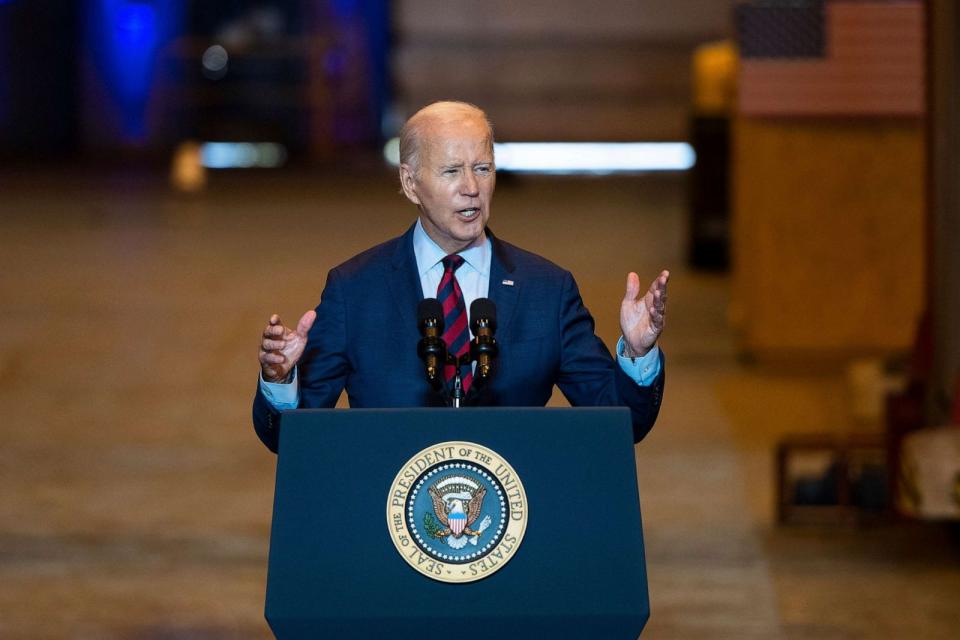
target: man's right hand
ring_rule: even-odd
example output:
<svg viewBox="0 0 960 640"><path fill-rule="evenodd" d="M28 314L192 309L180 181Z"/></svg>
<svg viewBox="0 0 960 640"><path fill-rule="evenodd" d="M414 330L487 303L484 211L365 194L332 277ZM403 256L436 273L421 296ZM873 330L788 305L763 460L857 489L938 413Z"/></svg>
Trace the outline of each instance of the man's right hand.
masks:
<svg viewBox="0 0 960 640"><path fill-rule="evenodd" d="M285 327L277 314L272 315L262 334L259 356L263 378L266 382L279 383L287 382L291 372L303 353L307 342L307 334L316 319L316 311L310 310L301 317L295 330Z"/></svg>

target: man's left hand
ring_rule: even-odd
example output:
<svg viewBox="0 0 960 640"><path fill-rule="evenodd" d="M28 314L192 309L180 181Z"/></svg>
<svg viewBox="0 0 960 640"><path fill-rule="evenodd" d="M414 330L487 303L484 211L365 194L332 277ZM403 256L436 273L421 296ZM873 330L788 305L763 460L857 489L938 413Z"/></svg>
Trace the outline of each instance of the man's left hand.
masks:
<svg viewBox="0 0 960 640"><path fill-rule="evenodd" d="M665 270L652 282L646 293L641 293L639 275L633 272L628 274L625 295L621 305L620 316L621 329L624 340L624 355L628 357L643 357L653 348L664 326L667 297L667 284L670 273Z"/></svg>

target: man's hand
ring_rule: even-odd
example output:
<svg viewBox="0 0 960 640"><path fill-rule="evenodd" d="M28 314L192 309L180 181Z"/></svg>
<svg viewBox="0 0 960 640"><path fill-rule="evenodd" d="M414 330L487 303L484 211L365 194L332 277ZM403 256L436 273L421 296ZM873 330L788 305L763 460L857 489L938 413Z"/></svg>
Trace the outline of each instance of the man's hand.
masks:
<svg viewBox="0 0 960 640"><path fill-rule="evenodd" d="M652 283L647 291L641 295L639 276L633 272L628 274L625 295L621 305L620 316L621 329L624 340L624 355L628 357L641 357L647 354L654 346L664 326L667 297L667 284L669 277L669 271L664 270Z"/></svg>
<svg viewBox="0 0 960 640"><path fill-rule="evenodd" d="M316 319L316 311L310 310L301 317L295 331L285 327L277 314L272 315L268 324L263 331L259 354L259 359L264 380L268 382L279 383L286 382L304 350L307 342L307 334Z"/></svg>

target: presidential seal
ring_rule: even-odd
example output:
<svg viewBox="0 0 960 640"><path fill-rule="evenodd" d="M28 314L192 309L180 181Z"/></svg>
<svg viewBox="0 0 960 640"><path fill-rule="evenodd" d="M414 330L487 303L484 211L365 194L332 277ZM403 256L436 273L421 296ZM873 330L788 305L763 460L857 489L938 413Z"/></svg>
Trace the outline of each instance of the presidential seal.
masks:
<svg viewBox="0 0 960 640"><path fill-rule="evenodd" d="M472 582L490 575L503 567L515 554L523 538L528 516L526 494L516 471L496 452L475 443L452 441L437 444L424 449L411 458L398 473L391 486L387 502L387 523L391 538L399 553L410 566L427 577L449 583Z"/></svg>

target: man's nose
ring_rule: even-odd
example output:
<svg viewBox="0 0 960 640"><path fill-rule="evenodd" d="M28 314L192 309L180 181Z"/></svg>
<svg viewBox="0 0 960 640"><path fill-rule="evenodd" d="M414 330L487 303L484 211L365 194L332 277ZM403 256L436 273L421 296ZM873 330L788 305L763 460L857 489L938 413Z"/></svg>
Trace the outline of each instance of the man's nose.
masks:
<svg viewBox="0 0 960 640"><path fill-rule="evenodd" d="M464 172L464 178L461 186L462 194L471 197L478 195L479 191L478 181L473 171L469 169Z"/></svg>

